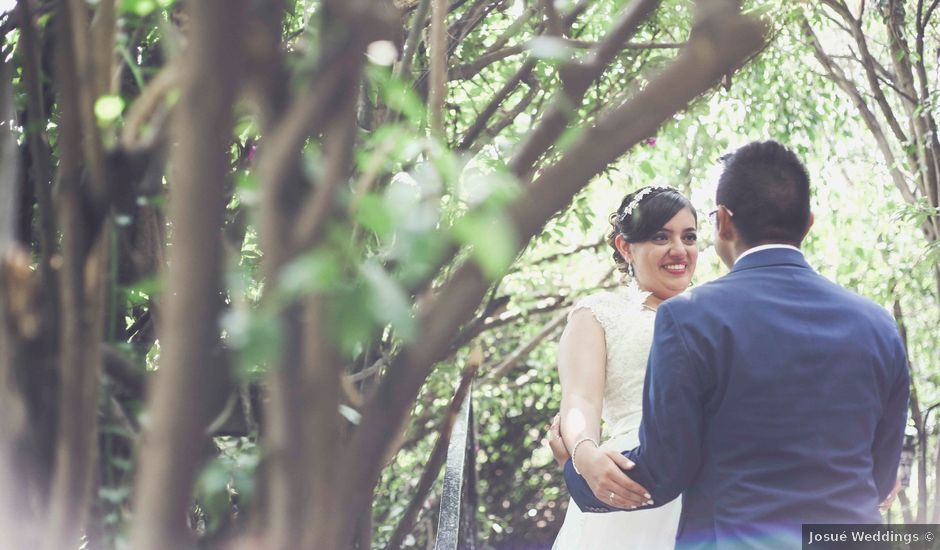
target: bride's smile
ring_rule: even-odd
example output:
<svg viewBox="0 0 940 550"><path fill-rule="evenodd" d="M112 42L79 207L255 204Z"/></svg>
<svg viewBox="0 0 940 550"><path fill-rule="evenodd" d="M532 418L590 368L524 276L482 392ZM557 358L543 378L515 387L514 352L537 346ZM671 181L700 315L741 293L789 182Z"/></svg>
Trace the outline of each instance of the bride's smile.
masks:
<svg viewBox="0 0 940 550"><path fill-rule="evenodd" d="M680 263L676 264L668 264L661 267L671 275L681 276L686 274L688 270L688 264L684 263Z"/></svg>

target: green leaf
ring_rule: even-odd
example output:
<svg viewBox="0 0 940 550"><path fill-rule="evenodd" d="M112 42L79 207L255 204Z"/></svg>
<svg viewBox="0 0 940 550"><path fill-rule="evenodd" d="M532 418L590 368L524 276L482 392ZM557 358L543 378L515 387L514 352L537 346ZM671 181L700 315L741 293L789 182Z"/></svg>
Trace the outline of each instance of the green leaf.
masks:
<svg viewBox="0 0 940 550"><path fill-rule="evenodd" d="M281 351L284 339L283 328L277 316L263 311L251 312L232 308L223 317L221 323L228 336L228 342L237 353L238 375L246 382L256 380L266 372L266 367L276 359Z"/></svg>
<svg viewBox="0 0 940 550"><path fill-rule="evenodd" d="M398 260L398 269L396 274L404 284L412 284L425 278L436 265L444 249L446 242L449 238L449 234L441 232L426 231L418 233L405 233L398 238L392 251L391 257Z"/></svg>
<svg viewBox="0 0 940 550"><path fill-rule="evenodd" d="M108 124L118 119L121 115L125 106L124 100L119 95L104 95L97 99L94 106L94 111L100 125L101 124Z"/></svg>
<svg viewBox="0 0 940 550"><path fill-rule="evenodd" d="M360 199L356 213L356 221L360 224L369 229L381 237L386 237L390 235L394 228L394 221L390 212L386 207L386 202L379 196L371 193L365 195Z"/></svg>
<svg viewBox="0 0 940 550"><path fill-rule="evenodd" d="M376 327L372 312L373 305L370 292L362 287L361 280L354 284L350 284L339 289L327 302L326 315L331 321L329 328L334 339L343 353L351 358L361 352L363 344L374 334Z"/></svg>
<svg viewBox="0 0 940 550"><path fill-rule="evenodd" d="M207 464L198 477L196 485L196 491L198 495L200 504L206 512L206 530L211 533L217 530L221 524L221 519L230 512L230 499L228 489L232 476L228 465L223 458L216 458Z"/></svg>
<svg viewBox="0 0 940 550"><path fill-rule="evenodd" d="M122 288L125 292L145 295L149 297L154 295L160 291L162 287L162 280L158 277L149 277L137 281L131 285Z"/></svg>
<svg viewBox="0 0 940 550"><path fill-rule="evenodd" d="M134 465L132 461L124 457L116 456L111 456L109 459L109 463L113 465L117 468L123 471L128 472L132 471Z"/></svg>
<svg viewBox="0 0 940 550"><path fill-rule="evenodd" d="M501 207L506 205L520 194L520 188L518 182L512 175L502 171L469 171L461 182L459 189L459 198L473 208L483 204L492 207Z"/></svg>
<svg viewBox="0 0 940 550"><path fill-rule="evenodd" d="M333 288L340 282L342 275L342 269L340 259L332 252L325 250L317 250L300 256L286 265L283 269L278 279L278 289L288 297L293 297L308 293L322 291Z"/></svg>
<svg viewBox="0 0 940 550"><path fill-rule="evenodd" d="M528 44L528 49L534 57L545 60L554 61L568 61L572 59L574 50L562 39L555 37L542 35L531 39Z"/></svg>
<svg viewBox="0 0 940 550"><path fill-rule="evenodd" d="M121 11L125 13L132 13L141 17L147 16L156 9L158 5L155 0L122 0L120 7Z"/></svg>
<svg viewBox="0 0 940 550"><path fill-rule="evenodd" d="M113 504L120 504L127 500L130 494L130 486L120 486L118 487L100 487L98 493L100 498Z"/></svg>
<svg viewBox="0 0 940 550"><path fill-rule="evenodd" d="M387 68L374 65L370 65L365 72L380 97L390 108L403 114L413 122L419 124L423 123L426 113L424 104L409 84L393 77Z"/></svg>
<svg viewBox="0 0 940 550"><path fill-rule="evenodd" d="M217 459L210 462L203 470L198 480L197 484L201 491L208 493L212 493L225 490L230 478L229 472L221 460Z"/></svg>
<svg viewBox="0 0 940 550"><path fill-rule="evenodd" d="M416 325L411 313L411 305L407 295L397 281L393 278L376 261L368 260L361 266L361 272L371 294L370 304L373 316L380 324L391 324L402 338L406 340L412 340L416 335Z"/></svg>
<svg viewBox="0 0 940 550"><path fill-rule="evenodd" d="M449 187L458 182L461 171L465 163L463 160L444 146L437 146L431 160L434 166L437 170L437 174L440 181Z"/></svg>
<svg viewBox="0 0 940 550"><path fill-rule="evenodd" d="M440 186L436 171L433 166L428 163L424 163L416 167L416 172L414 178L409 174L398 174L387 188L384 195L386 211L394 214L394 222L401 238L401 232L417 234L435 229L439 223L440 213Z"/></svg>
<svg viewBox="0 0 940 550"><path fill-rule="evenodd" d="M510 220L500 211L485 210L471 213L458 220L453 229L455 237L463 244L471 247L471 254L485 275L492 280L499 278L508 270L514 260L518 248L516 232Z"/></svg>
<svg viewBox="0 0 940 550"><path fill-rule="evenodd" d="M239 191L247 191L256 192L260 190L260 185L258 180L252 172L243 172L236 173L236 186Z"/></svg>

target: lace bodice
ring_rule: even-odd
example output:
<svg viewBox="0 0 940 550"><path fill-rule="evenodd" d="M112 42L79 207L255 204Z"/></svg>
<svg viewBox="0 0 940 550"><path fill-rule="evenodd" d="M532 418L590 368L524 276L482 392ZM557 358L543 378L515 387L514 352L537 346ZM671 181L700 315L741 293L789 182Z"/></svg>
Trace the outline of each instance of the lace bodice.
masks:
<svg viewBox="0 0 940 550"><path fill-rule="evenodd" d="M649 293L639 291L636 287L627 286L616 290L596 293L583 298L576 303L572 312L585 308L590 310L604 330L607 350L606 380L602 416L604 424L603 437L607 439L635 429L639 426L642 412L642 395L648 356L652 341L655 312L641 305Z"/></svg>
<svg viewBox="0 0 940 550"><path fill-rule="evenodd" d="M571 312L584 308L591 311L604 330L607 349L606 382L602 411L604 447L618 451L635 448L639 445L638 429L641 419L643 390L647 361L652 341L655 317L655 312L642 305L648 294L628 285L615 291L592 294L578 301ZM681 500L677 499L654 508L624 513L583 513L573 500L569 504L563 524L552 550L606 550L612 547L651 550L664 550L674 548L681 510Z"/></svg>

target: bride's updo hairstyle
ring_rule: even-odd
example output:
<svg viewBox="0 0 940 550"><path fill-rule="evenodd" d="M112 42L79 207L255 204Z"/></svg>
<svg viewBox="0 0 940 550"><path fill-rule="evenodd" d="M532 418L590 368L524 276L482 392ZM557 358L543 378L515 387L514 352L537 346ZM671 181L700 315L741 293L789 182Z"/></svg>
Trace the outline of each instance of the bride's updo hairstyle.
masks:
<svg viewBox="0 0 940 550"><path fill-rule="evenodd" d="M612 258L622 273L629 273L628 264L615 246L615 237L622 234L627 242L636 243L648 241L682 209L688 208L697 222L697 213L690 201L674 188L662 186L645 186L625 196L616 212L612 213L609 218L612 228L607 237L607 242L613 250Z"/></svg>

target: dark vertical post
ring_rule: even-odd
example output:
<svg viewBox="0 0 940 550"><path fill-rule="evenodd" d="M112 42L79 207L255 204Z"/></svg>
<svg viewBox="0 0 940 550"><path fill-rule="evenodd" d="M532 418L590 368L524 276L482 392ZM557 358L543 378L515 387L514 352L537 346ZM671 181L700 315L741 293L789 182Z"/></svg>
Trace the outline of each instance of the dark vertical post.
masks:
<svg viewBox="0 0 940 550"><path fill-rule="evenodd" d="M464 478L461 506L460 527L458 535L459 546L460 550L476 550L477 545L476 536L477 532L476 513L478 503L477 482L477 474L475 461L477 440L477 433L473 406L468 391L469 413L467 432L468 432L465 451Z"/></svg>
<svg viewBox="0 0 940 550"><path fill-rule="evenodd" d="M472 385L465 398L453 428L447 454L441 499L435 550L455 550L469 548L461 542L461 536L468 531L461 526L469 520L461 517L467 488L465 482L466 467L469 457L471 464L473 455L468 449L468 443L475 443L474 438L467 438L472 431L471 403L472 399ZM475 467L473 467L474 473L471 479L473 487L469 489L475 493ZM464 515L475 516L475 507L463 513Z"/></svg>

